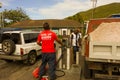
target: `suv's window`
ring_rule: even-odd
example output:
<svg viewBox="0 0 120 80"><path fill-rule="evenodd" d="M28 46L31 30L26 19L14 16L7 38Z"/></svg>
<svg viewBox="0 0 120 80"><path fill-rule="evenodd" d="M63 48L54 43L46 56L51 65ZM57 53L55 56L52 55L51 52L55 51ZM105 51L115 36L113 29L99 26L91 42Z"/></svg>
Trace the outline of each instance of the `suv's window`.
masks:
<svg viewBox="0 0 120 80"><path fill-rule="evenodd" d="M20 35L19 33L13 33L11 34L13 39L13 40L15 43L16 44L21 44L21 40Z"/></svg>
<svg viewBox="0 0 120 80"><path fill-rule="evenodd" d="M28 34L23 34L25 43L37 42L36 41L39 33L30 33Z"/></svg>
<svg viewBox="0 0 120 80"><path fill-rule="evenodd" d="M1 37L1 41L0 42L1 42L6 39L9 39L13 40L15 44L21 44L21 40L20 35L19 33L4 33L6 34L2 34Z"/></svg>

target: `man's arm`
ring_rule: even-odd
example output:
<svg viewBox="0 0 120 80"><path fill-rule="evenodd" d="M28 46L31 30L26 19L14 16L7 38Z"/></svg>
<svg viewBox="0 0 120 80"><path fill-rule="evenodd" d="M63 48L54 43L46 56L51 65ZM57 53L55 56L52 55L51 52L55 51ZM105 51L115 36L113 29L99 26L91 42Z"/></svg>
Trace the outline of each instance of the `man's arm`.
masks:
<svg viewBox="0 0 120 80"><path fill-rule="evenodd" d="M42 45L40 41L37 40L37 43L40 47Z"/></svg>
<svg viewBox="0 0 120 80"><path fill-rule="evenodd" d="M42 45L41 42L41 38L39 33L36 43L37 41L37 43L40 47Z"/></svg>
<svg viewBox="0 0 120 80"><path fill-rule="evenodd" d="M70 38L70 41L72 47L73 41L73 33Z"/></svg>
<svg viewBox="0 0 120 80"><path fill-rule="evenodd" d="M82 36L80 32L78 42L81 47Z"/></svg>
<svg viewBox="0 0 120 80"><path fill-rule="evenodd" d="M63 46L63 44L59 38L57 36L56 41Z"/></svg>

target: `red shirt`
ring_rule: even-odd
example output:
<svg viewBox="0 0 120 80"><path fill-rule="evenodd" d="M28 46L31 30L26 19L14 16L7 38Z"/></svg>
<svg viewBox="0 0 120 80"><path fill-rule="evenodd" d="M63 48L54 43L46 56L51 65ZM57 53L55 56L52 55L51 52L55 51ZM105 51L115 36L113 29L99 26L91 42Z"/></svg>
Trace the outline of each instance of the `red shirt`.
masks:
<svg viewBox="0 0 120 80"><path fill-rule="evenodd" d="M57 35L55 33L49 30L45 30L41 32L38 36L38 37L37 41L42 42L42 52L44 53L48 53L53 52L51 53L55 52L54 43L55 39L56 41Z"/></svg>

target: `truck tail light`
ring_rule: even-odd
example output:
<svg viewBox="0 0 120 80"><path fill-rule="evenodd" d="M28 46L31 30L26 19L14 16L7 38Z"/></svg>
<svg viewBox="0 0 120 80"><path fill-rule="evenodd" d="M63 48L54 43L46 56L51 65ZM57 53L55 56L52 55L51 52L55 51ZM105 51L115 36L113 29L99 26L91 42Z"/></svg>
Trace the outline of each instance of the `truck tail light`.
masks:
<svg viewBox="0 0 120 80"><path fill-rule="evenodd" d="M24 49L22 48L20 48L20 54L23 55L24 53Z"/></svg>

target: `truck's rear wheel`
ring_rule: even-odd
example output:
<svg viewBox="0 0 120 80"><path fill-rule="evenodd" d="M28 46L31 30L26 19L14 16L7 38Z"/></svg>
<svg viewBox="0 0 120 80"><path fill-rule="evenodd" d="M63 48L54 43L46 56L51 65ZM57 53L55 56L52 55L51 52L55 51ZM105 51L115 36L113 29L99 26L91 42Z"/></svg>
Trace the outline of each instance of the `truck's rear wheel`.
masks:
<svg viewBox="0 0 120 80"><path fill-rule="evenodd" d="M12 40L8 39L7 39L3 41L2 44L2 49L4 53L8 55L12 54L15 50L15 44Z"/></svg>
<svg viewBox="0 0 120 80"><path fill-rule="evenodd" d="M28 64L31 65L35 64L37 57L36 53L33 51L31 51L28 55Z"/></svg>

